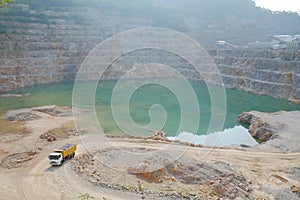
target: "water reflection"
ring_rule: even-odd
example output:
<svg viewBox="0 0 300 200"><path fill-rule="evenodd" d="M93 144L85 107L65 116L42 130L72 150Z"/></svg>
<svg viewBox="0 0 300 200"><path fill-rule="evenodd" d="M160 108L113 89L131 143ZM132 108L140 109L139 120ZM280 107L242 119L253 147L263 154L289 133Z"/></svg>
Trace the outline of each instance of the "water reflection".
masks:
<svg viewBox="0 0 300 200"><path fill-rule="evenodd" d="M173 140L178 140L195 144L201 144L205 146L220 146L239 145L253 146L257 144L258 144L252 137L249 133L247 129L242 126L235 126L234 128L228 129L223 130L225 131L216 132L211 134L205 135L195 135L191 133L185 132L180 133L178 136L172 137L168 137L168 139Z"/></svg>

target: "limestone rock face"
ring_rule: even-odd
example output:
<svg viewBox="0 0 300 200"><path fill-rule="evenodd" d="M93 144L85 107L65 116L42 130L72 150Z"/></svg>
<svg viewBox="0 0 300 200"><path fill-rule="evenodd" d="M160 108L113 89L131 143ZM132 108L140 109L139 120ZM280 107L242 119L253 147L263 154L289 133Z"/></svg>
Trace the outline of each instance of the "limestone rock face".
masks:
<svg viewBox="0 0 300 200"><path fill-rule="evenodd" d="M248 92L271 96L277 98L282 98L291 101L295 103L299 103L300 97L300 55L299 51L261 50L247 50L214 50L208 51L213 58L219 69L224 81L225 86L231 88Z"/></svg>
<svg viewBox="0 0 300 200"><path fill-rule="evenodd" d="M242 124L246 124L249 125L249 132L253 138L260 141L261 142L265 142L271 139L274 133L276 128L266 122L260 118L250 113L245 112L238 116L238 122Z"/></svg>
<svg viewBox="0 0 300 200"><path fill-rule="evenodd" d="M267 141L272 137L273 133L273 129L268 123L261 121L262 120L256 117L252 119L252 123L251 123L249 131L253 138L254 138L262 142L266 142Z"/></svg>
<svg viewBox="0 0 300 200"><path fill-rule="evenodd" d="M125 16L102 8L80 7L50 7L46 9L33 9L25 4L19 4L15 2L15 9L45 17L45 19L32 19L28 21L20 20L8 21L0 15L0 92L9 91L22 87L38 84L56 83L64 81L74 81L77 72L87 55L99 44L104 40L117 33L135 28L152 26L154 19ZM209 54L217 66L225 86L229 88L286 99L296 103L300 103L300 51L270 50L224 49L208 49ZM108 67L104 74L103 79L117 79L127 72L136 64L142 64L157 63L170 66L187 78L195 80L203 81L203 77L208 76L210 72L210 66L204 66L201 74L187 61L177 55L164 51L144 49L131 52L122 56ZM193 23L187 20L187 26L189 30L185 33L193 38ZM88 72L87 76L97 78L97 65L93 71ZM101 59L107 60L107 58L96 58ZM111 49L107 51L115 51Z"/></svg>
<svg viewBox="0 0 300 200"><path fill-rule="evenodd" d="M264 143L256 147L262 149L272 149L276 150L296 152L300 152L300 145L299 147L300 139L299 129L300 125L299 123L300 115L300 111L281 111L273 113L252 111L242 113L238 118L238 121L243 122L249 125L249 131L252 136L262 141ZM245 119L249 119L249 121L243 120Z"/></svg>
<svg viewBox="0 0 300 200"><path fill-rule="evenodd" d="M278 136L278 134L277 134L284 126L284 125L279 123L275 125L276 124L271 124L261 118L262 117L257 116L250 112L245 112L241 114L240 114L237 119L239 123L249 125L249 132L253 138L260 141L261 142L266 142Z"/></svg>
<svg viewBox="0 0 300 200"><path fill-rule="evenodd" d="M244 124L251 125L252 121L252 120L254 117L255 116L249 113L243 112L245 113L243 113L239 115L237 120L238 120L239 123Z"/></svg>

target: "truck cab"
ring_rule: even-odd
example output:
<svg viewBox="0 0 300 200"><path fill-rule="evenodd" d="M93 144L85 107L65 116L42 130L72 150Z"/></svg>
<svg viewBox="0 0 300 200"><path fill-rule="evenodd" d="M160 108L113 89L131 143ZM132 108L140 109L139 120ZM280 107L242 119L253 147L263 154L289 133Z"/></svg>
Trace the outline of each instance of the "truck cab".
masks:
<svg viewBox="0 0 300 200"><path fill-rule="evenodd" d="M63 158L61 153L54 153L56 152L49 154L49 157L48 155L50 165L57 166L58 166L62 165L63 161Z"/></svg>

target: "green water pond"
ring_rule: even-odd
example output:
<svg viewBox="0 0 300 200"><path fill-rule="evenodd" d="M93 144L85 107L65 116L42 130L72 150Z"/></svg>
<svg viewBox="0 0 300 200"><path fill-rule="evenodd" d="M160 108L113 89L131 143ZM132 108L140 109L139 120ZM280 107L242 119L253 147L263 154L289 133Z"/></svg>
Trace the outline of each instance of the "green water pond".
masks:
<svg viewBox="0 0 300 200"><path fill-rule="evenodd" d="M181 118L181 113L178 100L174 94L166 88L154 84L150 84L139 88L135 92L131 97L129 108L131 116L134 122L142 126L146 125L150 122L149 109L153 104L158 104L164 107L168 116L163 129L169 135L174 135L178 134L178 129ZM11 93L21 94L30 93L31 96L19 98L0 98L0 111L28 107L49 105L72 106L72 101L73 83L58 83L56 84L36 85L19 89ZM226 89L226 98L227 106L225 123L223 129L228 128L232 128L238 124L237 120L237 116L241 113L245 111L255 110L265 112L274 112L282 110L289 111L300 110L300 106L284 100L260 95L247 93L230 89ZM116 81L103 81L98 86L95 99L95 105L99 122L104 131L109 134L122 134L122 132L118 127L114 121L111 109L111 97ZM190 82L198 98L198 102L201 115L199 125L198 134L206 134L211 117L211 100L205 84L193 81Z"/></svg>

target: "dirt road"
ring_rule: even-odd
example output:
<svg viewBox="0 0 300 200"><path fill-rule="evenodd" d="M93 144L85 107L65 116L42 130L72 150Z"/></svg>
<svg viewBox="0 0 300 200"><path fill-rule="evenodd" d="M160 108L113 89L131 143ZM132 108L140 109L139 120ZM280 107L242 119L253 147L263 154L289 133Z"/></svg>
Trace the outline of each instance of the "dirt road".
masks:
<svg viewBox="0 0 300 200"><path fill-rule="evenodd" d="M47 156L53 149L61 146L66 143L74 143L78 144L78 150L76 154L87 153L85 149L82 145L80 137L74 137L67 139L62 139L52 143L39 139L39 135L48 131L49 130L59 127L68 121L72 120L72 117L68 116L61 117L48 114L43 112L33 111L33 109L20 109L20 110L9 112L8 115L15 115L19 113L23 113L32 112L40 117L35 120L26 122L26 126L31 132L31 134L17 137L14 135L9 135L1 136L0 142L1 148L0 157L3 161L6 156L12 155L23 152L36 151L40 152L31 160L21 164L16 168L6 169L0 166L0 199L6 200L14 199L19 200L52 199L78 199L79 192L83 194L88 193L97 199L101 199L105 197L109 199L140 199L140 195L134 195L130 193L119 192L108 189L96 187L80 178L71 170L69 165L71 161L67 161L62 167L53 167L49 165Z"/></svg>

